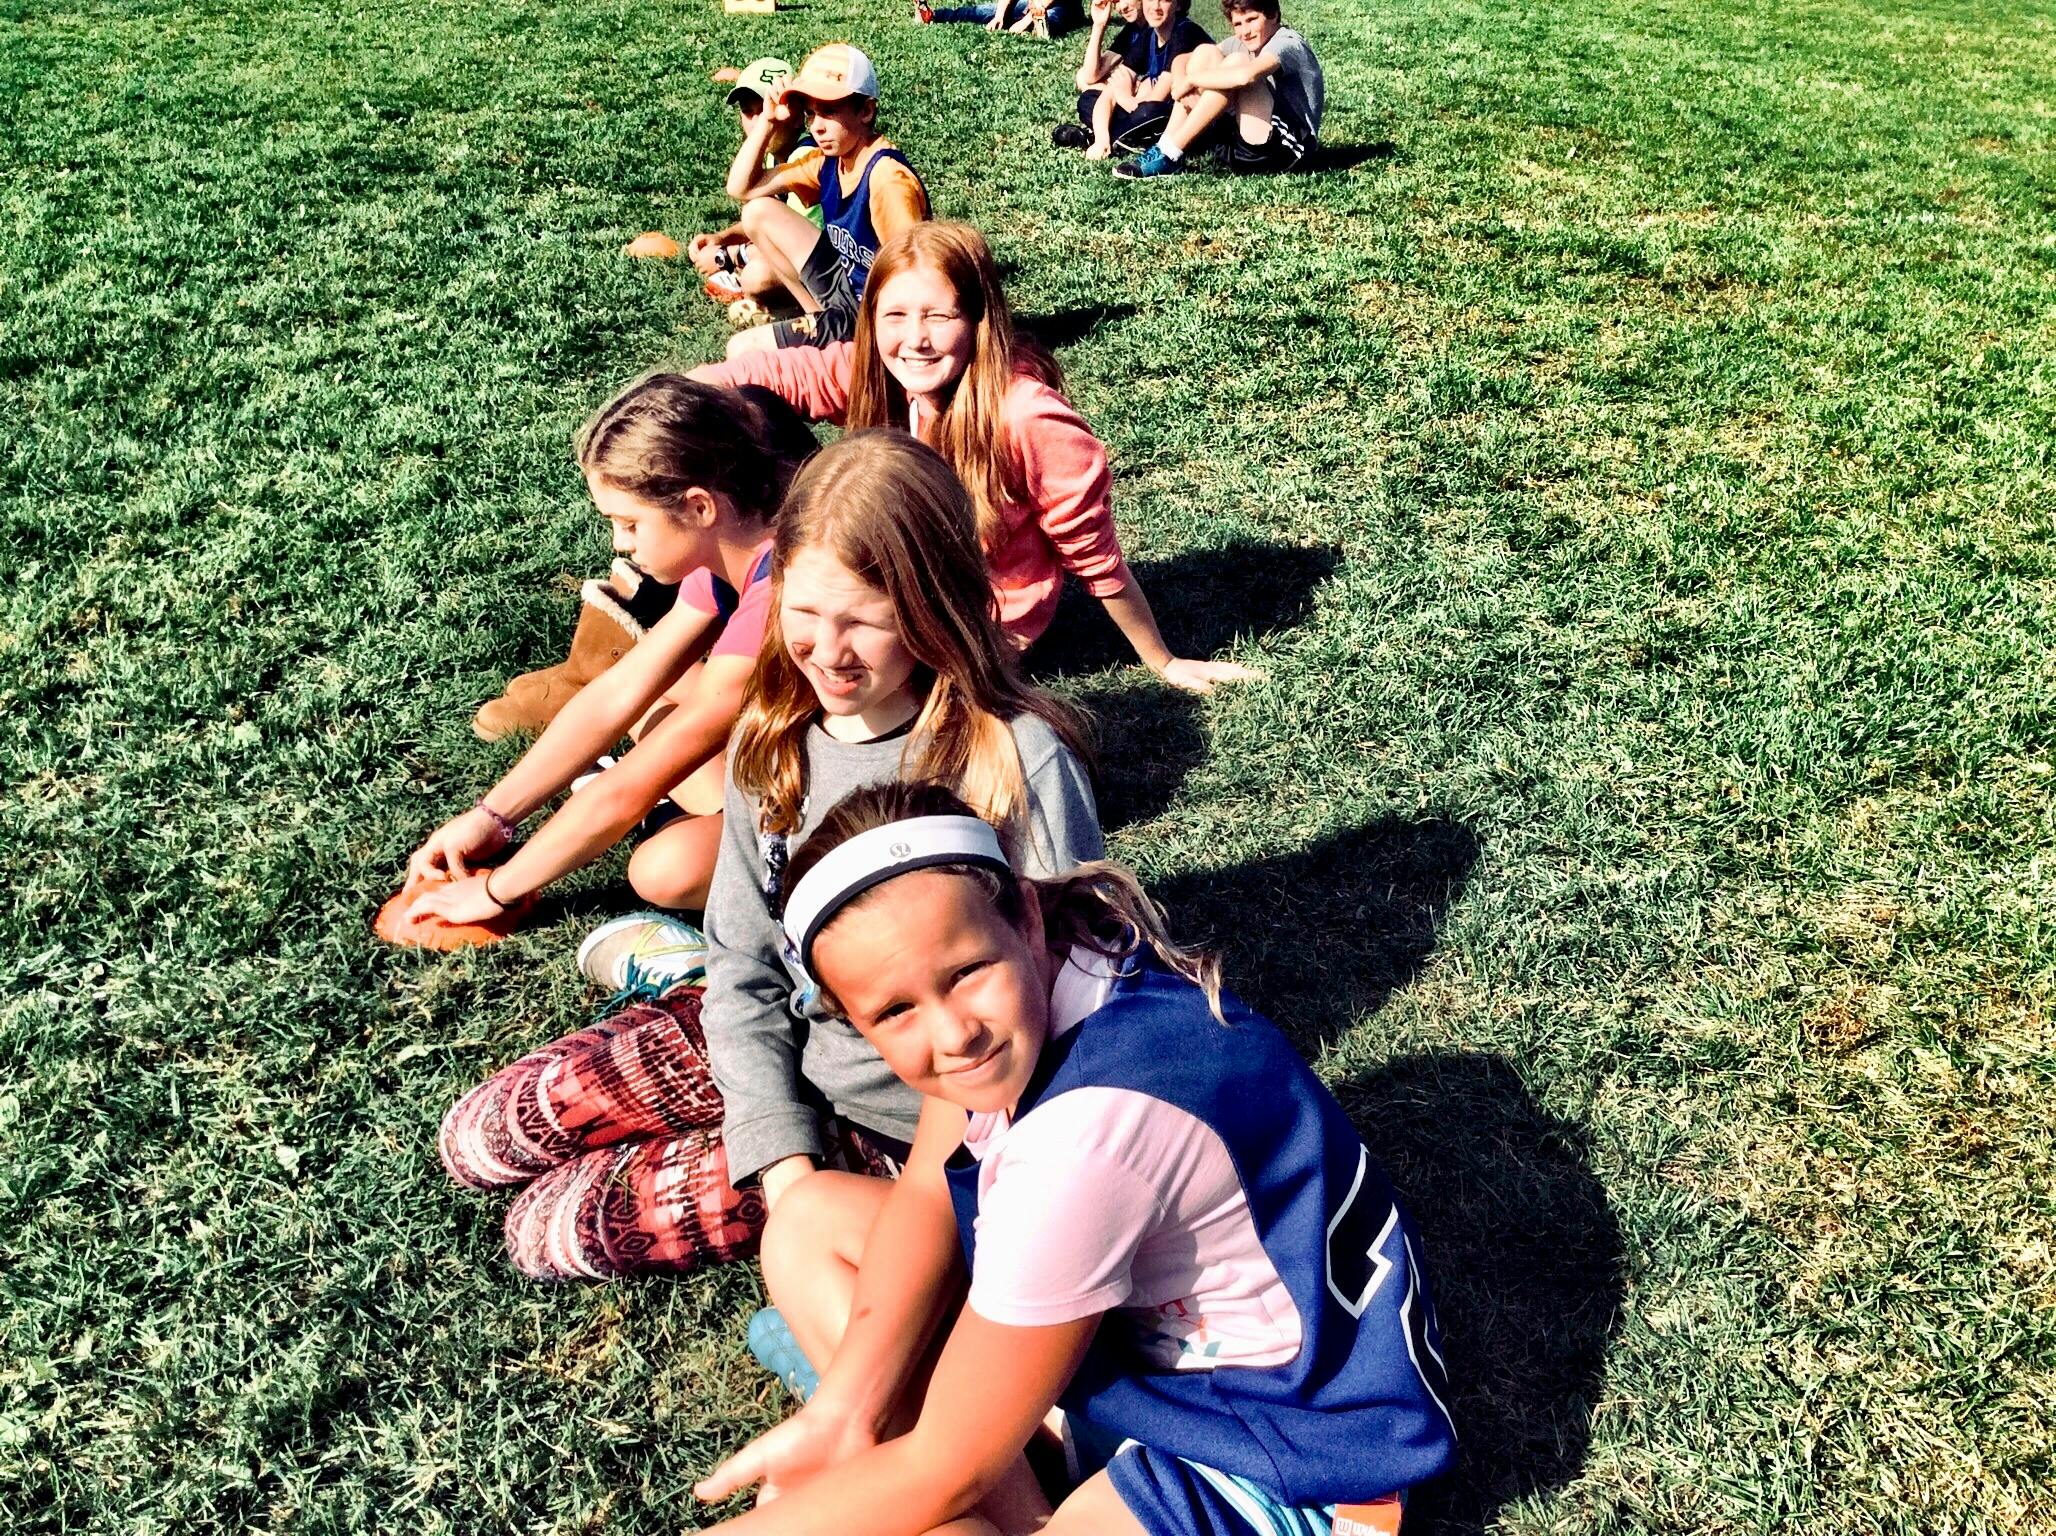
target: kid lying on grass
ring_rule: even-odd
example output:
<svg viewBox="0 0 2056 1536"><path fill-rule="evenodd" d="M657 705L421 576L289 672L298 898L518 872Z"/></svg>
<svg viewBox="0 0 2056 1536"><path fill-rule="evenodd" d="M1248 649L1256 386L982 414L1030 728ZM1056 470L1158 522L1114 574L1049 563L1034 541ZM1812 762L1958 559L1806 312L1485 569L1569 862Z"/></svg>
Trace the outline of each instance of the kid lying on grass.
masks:
<svg viewBox="0 0 2056 1536"><path fill-rule="evenodd" d="M1110 52L1103 47L1103 37L1113 11L1111 0L1094 0L1091 31L1077 79L1081 94L1077 103L1078 123L1059 124L1052 132L1053 144L1066 148L1083 148L1088 159L1102 159L1117 150L1130 154L1154 142L1171 114L1174 85L1181 72L1178 61L1212 39L1186 15L1190 0L1141 0L1142 24L1123 28Z"/></svg>
<svg viewBox="0 0 2056 1536"><path fill-rule="evenodd" d="M922 23L981 23L994 32L1004 30L1045 39L1061 35L1079 24L1075 0L981 0L975 4L935 7L922 0L916 0L915 19Z"/></svg>
<svg viewBox="0 0 2056 1536"><path fill-rule="evenodd" d="M741 202L740 226L801 315L731 337L729 355L770 348L826 345L852 335L858 303L880 244L930 216L926 189L902 154L877 132L878 75L867 56L848 44L831 44L816 50L760 116L737 155L728 188ZM764 150L781 125L803 119L817 150L769 172L762 169ZM788 194L820 209L819 228L784 202Z"/></svg>
<svg viewBox="0 0 2056 1536"><path fill-rule="evenodd" d="M1103 852L1078 716L1026 681L991 616L990 591L963 487L934 452L900 432L857 432L821 452L796 478L776 526L770 623L729 756L719 859L707 911L705 995L692 988L651 1000L532 1053L468 1094L446 1115L438 1148L459 1182L482 1188L528 1183L505 1217L508 1253L524 1275L555 1280L679 1272L752 1254L766 1213L821 1164L885 1178L896 1173L914 1129L918 1101L861 1039L817 1007L812 986L792 963L774 914L790 842L803 837L847 790L910 775L944 779L1006 829L1026 868L1046 874ZM682 951L690 937L651 929L651 940Z"/></svg>
<svg viewBox="0 0 2056 1536"><path fill-rule="evenodd" d="M629 863L629 882L646 901L674 909L703 907L720 839L724 748L753 670L769 607L770 524L795 465L775 455L764 413L737 395L675 374L657 373L635 382L598 412L579 437L578 457L592 501L613 529L614 546L658 582L681 582L677 600L622 660L576 694L512 770L472 807L432 833L410 859L410 877L431 881L408 912L462 925L486 920L609 850L662 805L673 819L646 835ZM636 747L581 788L503 865L483 872L472 867L509 844L518 825L633 733Z"/></svg>
<svg viewBox="0 0 2056 1536"><path fill-rule="evenodd" d="M1203 45L1186 58L1173 94L1172 113L1158 142L1139 156L1115 166L1115 174L1125 179L1145 179L1177 173L1185 167L1187 151L1204 146L1218 146L1228 169L1237 174L1277 173L1297 170L1316 147L1325 105L1324 78L1316 56L1298 32L1282 24L1278 0L1221 0L1233 35L1219 46Z"/></svg>
<svg viewBox="0 0 2056 1536"><path fill-rule="evenodd" d="M1169 683L1196 692L1259 675L1238 663L1177 657L1165 644L1147 598L1125 561L1113 519L1107 450L1061 393L1062 373L1049 353L1016 337L993 256L981 235L967 225L922 222L881 249L861 302L853 344L750 354L694 370L693 376L724 385L758 384L773 389L805 415L853 428L888 426L909 429L942 452L971 494L1005 630L1023 648L1048 629L1068 571L1098 599L1141 660Z"/></svg>
<svg viewBox="0 0 2056 1536"><path fill-rule="evenodd" d="M782 921L795 958L823 1000L923 1101L911 1155L896 1184L821 1174L796 1187L772 1218L762 1247L766 1282L778 1312L822 1375L804 1408L723 1463L696 1490L709 1501L758 1483L771 1498L726 1526L740 1536L901 1536L1042 1530L1045 1536L1246 1536L1398 1528L1395 1500L1449 1466L1455 1444L1437 1327L1411 1224L1338 1104L1275 1028L1221 989L1217 963L1173 945L1154 906L1126 871L1101 863L1047 878L1021 879L992 828L935 785L897 784L855 793L831 810L789 863ZM1050 1514L1021 1455L1055 1405L1079 1485Z"/></svg>

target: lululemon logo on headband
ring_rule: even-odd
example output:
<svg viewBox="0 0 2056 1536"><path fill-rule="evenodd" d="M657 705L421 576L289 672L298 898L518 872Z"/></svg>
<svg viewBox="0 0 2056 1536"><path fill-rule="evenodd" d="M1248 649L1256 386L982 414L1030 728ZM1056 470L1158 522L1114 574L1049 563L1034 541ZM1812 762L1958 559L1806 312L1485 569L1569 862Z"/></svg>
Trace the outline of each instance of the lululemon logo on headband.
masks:
<svg viewBox="0 0 2056 1536"><path fill-rule="evenodd" d="M901 859L908 857L912 852L911 845L904 841L898 841L891 845L889 852L890 858Z"/></svg>

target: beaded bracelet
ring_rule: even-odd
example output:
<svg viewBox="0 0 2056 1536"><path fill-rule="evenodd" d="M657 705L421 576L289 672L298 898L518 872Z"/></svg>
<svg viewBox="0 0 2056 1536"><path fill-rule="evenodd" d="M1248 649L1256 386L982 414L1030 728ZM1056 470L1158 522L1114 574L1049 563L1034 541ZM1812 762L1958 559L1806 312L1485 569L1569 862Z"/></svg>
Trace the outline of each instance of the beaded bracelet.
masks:
<svg viewBox="0 0 2056 1536"><path fill-rule="evenodd" d="M518 836L518 824L498 812L481 798L474 807L488 816L507 842L513 842Z"/></svg>

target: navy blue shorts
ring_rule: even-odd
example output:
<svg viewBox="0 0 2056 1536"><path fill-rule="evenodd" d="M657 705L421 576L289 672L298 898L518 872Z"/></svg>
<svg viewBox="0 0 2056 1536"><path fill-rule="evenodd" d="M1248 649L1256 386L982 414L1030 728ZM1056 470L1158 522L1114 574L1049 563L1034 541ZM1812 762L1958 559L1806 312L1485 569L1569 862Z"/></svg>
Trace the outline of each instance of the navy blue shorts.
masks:
<svg viewBox="0 0 2056 1536"><path fill-rule="evenodd" d="M1104 1469L1124 1504L1151 1536L1373 1536L1385 1528L1397 1532L1399 1509L1367 1510L1359 1506L1294 1506L1247 1479L1129 1441L1114 1447L1102 1432L1067 1415L1065 1443L1070 1470L1080 1481Z"/></svg>

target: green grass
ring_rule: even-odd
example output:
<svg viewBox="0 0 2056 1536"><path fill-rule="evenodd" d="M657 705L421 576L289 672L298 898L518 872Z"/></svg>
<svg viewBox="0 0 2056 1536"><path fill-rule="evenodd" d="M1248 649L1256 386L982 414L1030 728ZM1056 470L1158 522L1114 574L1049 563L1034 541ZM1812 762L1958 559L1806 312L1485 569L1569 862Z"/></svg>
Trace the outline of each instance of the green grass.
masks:
<svg viewBox="0 0 2056 1536"><path fill-rule="evenodd" d="M366 921L419 834L508 760L465 725L508 672L554 659L603 544L566 452L569 430L616 382L661 359L711 356L722 330L685 276L614 255L637 229L711 224L731 132L707 69L849 33L881 60L893 123L948 214L975 218L1008 263L1017 306L1062 336L1075 398L1114 448L1124 531L1174 639L1260 661L1272 682L1200 704L1163 698L1088 632L1058 670L1106 719L1112 839L1318 1058L1415 1205L1435 1264L1471 1456L1427 1528L1518 1532L2030 1532L2056 1529L2055 820L2056 398L2056 25L2032 3L1296 3L1328 70L1332 142L1394 149L1327 177L1126 187L1046 147L1071 94L1057 54L840 0L753 20L690 3L9 4L0 9L0 880L0 1509L26 1531L671 1531L697 1523L690 1480L783 1406L739 1349L755 1275L539 1292L497 1257L499 1203L449 1186L431 1146L441 1108L490 1069L587 1015L573 941L619 886L598 870L551 923L493 951L442 958L375 948Z"/></svg>

